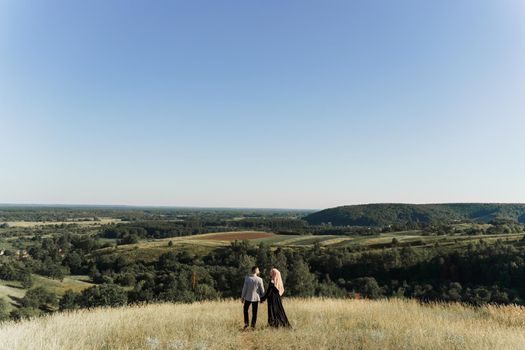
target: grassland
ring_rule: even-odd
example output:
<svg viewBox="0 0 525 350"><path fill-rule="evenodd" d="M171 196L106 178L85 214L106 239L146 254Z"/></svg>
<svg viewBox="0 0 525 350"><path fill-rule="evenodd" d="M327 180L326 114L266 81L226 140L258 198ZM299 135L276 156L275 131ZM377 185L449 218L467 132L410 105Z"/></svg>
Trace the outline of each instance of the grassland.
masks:
<svg viewBox="0 0 525 350"><path fill-rule="evenodd" d="M100 226L113 223L118 223L122 221L114 218L101 218L98 220L85 220L79 219L64 221L7 221L6 223L11 227L33 228L38 227L45 226L60 225L64 225L75 224L81 226Z"/></svg>
<svg viewBox="0 0 525 350"><path fill-rule="evenodd" d="M15 307L13 306L17 301L17 299L21 299L25 295L26 291L25 289L21 288L19 282L12 281L8 281L0 280L0 299L7 301L9 310L13 309Z"/></svg>
<svg viewBox="0 0 525 350"><path fill-rule="evenodd" d="M421 305L413 301L393 300L370 301L358 300L285 299L284 303L293 327L289 329L272 329L266 326L266 314L265 307L260 308L260 323L256 331L241 331L241 304L237 301L209 302L190 304L163 304L106 309L84 310L67 313L54 314L48 317L14 323L10 322L0 326L0 349L18 350L63 349L92 350L97 349L286 349L478 349L525 349L525 309L517 306L471 308L457 304L443 304Z"/></svg>
<svg viewBox="0 0 525 350"><path fill-rule="evenodd" d="M52 292L58 295L63 295L66 290L70 289L78 292L93 285L88 282L88 276L79 276L71 275L66 277L61 281L33 274L32 276L33 280L33 288L38 287L43 287ZM15 305L19 299L23 298L27 290L21 287L20 281L6 281L0 279L0 299L5 299L8 303L9 307L13 308L14 303Z"/></svg>

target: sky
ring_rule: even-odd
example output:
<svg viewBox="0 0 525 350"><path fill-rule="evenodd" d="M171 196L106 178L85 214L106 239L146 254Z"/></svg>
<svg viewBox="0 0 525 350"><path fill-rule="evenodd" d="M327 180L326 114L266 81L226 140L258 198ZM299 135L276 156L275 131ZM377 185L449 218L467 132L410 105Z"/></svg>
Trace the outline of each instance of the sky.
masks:
<svg viewBox="0 0 525 350"><path fill-rule="evenodd" d="M97 204L225 207L322 208L348 204L386 202L425 203L454 202L525 202L525 3L521 0L440 0L362 0L328 1L246 0L138 1L0 0L0 203Z"/></svg>

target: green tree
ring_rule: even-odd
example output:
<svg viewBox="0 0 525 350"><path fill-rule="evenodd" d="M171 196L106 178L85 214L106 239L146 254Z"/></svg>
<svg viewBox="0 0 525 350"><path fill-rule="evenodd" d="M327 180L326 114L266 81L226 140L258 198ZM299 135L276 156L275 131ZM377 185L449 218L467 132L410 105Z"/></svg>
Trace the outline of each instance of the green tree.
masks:
<svg viewBox="0 0 525 350"><path fill-rule="evenodd" d="M289 291L290 295L306 297L314 295L316 290L317 280L314 274L311 273L309 268L301 256L294 261L290 270L288 276L285 288Z"/></svg>
<svg viewBox="0 0 525 350"><path fill-rule="evenodd" d="M101 284L103 285L94 286L86 289L82 291L80 299L81 301L81 305L85 307L110 306L119 306L123 305L127 303L127 294L125 290L121 287L117 285L111 284Z"/></svg>
<svg viewBox="0 0 525 350"><path fill-rule="evenodd" d="M443 297L445 300L454 301L461 301L462 297L462 292L463 288L459 282L453 282L449 284L448 289L444 294Z"/></svg>
<svg viewBox="0 0 525 350"><path fill-rule="evenodd" d="M243 277L244 276L250 273L251 269L256 263L255 259L251 256L244 254L240 256L238 267L239 275Z"/></svg>
<svg viewBox="0 0 525 350"><path fill-rule="evenodd" d="M59 309L62 310L66 310L77 309L79 306L81 297L80 293L75 292L71 290L66 290L66 291L62 297L59 302Z"/></svg>
<svg viewBox="0 0 525 350"><path fill-rule="evenodd" d="M326 278L323 282L319 283L316 294L320 296L329 297L340 298L345 296L346 295L346 291L338 286L337 284L332 281L328 278Z"/></svg>
<svg viewBox="0 0 525 350"><path fill-rule="evenodd" d="M117 275L116 279L115 279L118 284L125 286L132 286L134 285L136 281L135 274L130 272L124 272L118 275Z"/></svg>
<svg viewBox="0 0 525 350"><path fill-rule="evenodd" d="M219 294L212 286L205 284L200 284L196 286L194 291L196 300L200 301L205 300L210 300L217 299L219 298Z"/></svg>
<svg viewBox="0 0 525 350"><path fill-rule="evenodd" d="M20 276L21 285L23 288L28 289L32 287L33 285L33 280L31 275L32 274L26 271L27 272L22 273L21 278Z"/></svg>
<svg viewBox="0 0 525 350"><path fill-rule="evenodd" d="M65 276L66 272L64 269L64 267L54 262L49 259L47 259L43 264L41 269L40 270L41 273L54 279L63 280Z"/></svg>
<svg viewBox="0 0 525 350"><path fill-rule="evenodd" d="M73 274L81 274L83 273L82 258L77 252L72 252L67 255L65 259L65 263L70 269Z"/></svg>
<svg viewBox="0 0 525 350"><path fill-rule="evenodd" d="M271 258L271 266L277 268L281 273L282 278L285 283L286 283L288 277L287 258L283 250L279 248L274 252L274 253Z"/></svg>
<svg viewBox="0 0 525 350"><path fill-rule="evenodd" d="M11 319L18 321L31 318L42 315L42 311L41 310L29 307L20 307L22 308L17 308L11 311L10 314Z"/></svg>
<svg viewBox="0 0 525 350"><path fill-rule="evenodd" d="M231 282L234 288L234 295L240 295L242 291L242 286L244 279L246 275L250 274L252 268L256 263L255 258L246 254L242 254L240 257L237 269L235 276L235 281Z"/></svg>
<svg viewBox="0 0 525 350"><path fill-rule="evenodd" d="M467 293L468 297L468 301L477 305L481 305L487 303L491 300L491 291L490 291L486 288L482 287L478 287L473 290L468 290Z"/></svg>
<svg viewBox="0 0 525 350"><path fill-rule="evenodd" d="M257 253L257 263L261 268L262 269L266 269L271 267L271 251L269 245L264 243L265 242L260 242L258 246Z"/></svg>
<svg viewBox="0 0 525 350"><path fill-rule="evenodd" d="M381 297L382 291L377 282L375 278L371 277L361 277L363 278L358 278L352 281L353 286L355 291L359 293L363 296L368 298L375 299Z"/></svg>
<svg viewBox="0 0 525 350"><path fill-rule="evenodd" d="M31 289L26 292L25 296L21 299L20 303L23 307L39 309L44 310L48 310L53 307L57 306L57 300L56 295L42 287L36 287L38 288Z"/></svg>

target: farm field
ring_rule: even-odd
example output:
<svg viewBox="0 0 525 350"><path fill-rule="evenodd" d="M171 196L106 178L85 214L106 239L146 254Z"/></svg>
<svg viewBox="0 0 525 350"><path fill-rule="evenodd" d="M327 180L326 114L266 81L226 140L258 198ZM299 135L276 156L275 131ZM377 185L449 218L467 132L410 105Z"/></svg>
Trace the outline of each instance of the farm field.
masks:
<svg viewBox="0 0 525 350"><path fill-rule="evenodd" d="M269 232L253 231L245 231L235 232L228 232L213 233L190 236L169 238L145 241L135 244L119 246L118 249L141 249L164 248L171 241L174 246L199 246L211 248L225 246L236 240L246 240L256 244L262 242L275 247L305 247L310 246L317 242L323 247L343 247L360 246L364 248L379 248L386 245L390 246L394 237L400 245L407 244L415 247L437 244L459 244L482 240L489 241L500 239L508 241L516 241L523 238L524 233L492 235L453 236L427 236L410 231L406 232L397 232L366 236L324 235L297 235L275 234Z"/></svg>
<svg viewBox="0 0 525 350"><path fill-rule="evenodd" d="M113 223L118 223L122 221L120 219L112 218L101 218L98 220L86 220L78 219L80 220L57 221L6 221L9 227L33 228L42 226L63 225L75 224L81 226L100 226Z"/></svg>
<svg viewBox="0 0 525 350"><path fill-rule="evenodd" d="M196 240L210 240L223 241L244 240L248 240L259 239L271 237L274 235L272 233L257 231L233 231L231 232L213 233L196 235L191 237L191 239Z"/></svg>
<svg viewBox="0 0 525 350"><path fill-rule="evenodd" d="M166 252L176 250L188 250L196 254L206 254L215 249L229 246L235 240L246 240L255 245L263 242L273 248L307 248L318 242L322 248L340 248L345 247L362 250L372 251L392 247L392 241L395 237L398 246L408 245L416 249L423 249L436 246L456 248L466 246L470 243L476 243L482 240L488 243L500 240L517 243L524 237L524 233L495 235L452 236L425 236L416 231L395 232L369 236L317 235L288 235L257 231L234 231L226 232L212 233L190 236L146 240L135 244L118 245L114 248L106 248L102 250L144 261L153 261Z"/></svg>

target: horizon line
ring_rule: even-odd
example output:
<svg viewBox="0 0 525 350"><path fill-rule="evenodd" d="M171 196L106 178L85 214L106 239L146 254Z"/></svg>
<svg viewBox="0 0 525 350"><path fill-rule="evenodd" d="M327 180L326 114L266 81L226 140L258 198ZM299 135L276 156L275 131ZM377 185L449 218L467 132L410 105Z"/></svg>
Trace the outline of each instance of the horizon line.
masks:
<svg viewBox="0 0 525 350"><path fill-rule="evenodd" d="M177 205L123 204L103 204L83 203L85 204L75 203L12 203L0 203L0 207L54 207L58 208L77 207L94 208L98 207L115 208L123 208L138 209L143 208L166 209L189 209L212 210L277 210L282 211L286 210L299 211L317 211L346 206L380 205L394 204L407 205L435 205L458 204L490 204L525 205L523 202L372 202L364 203L344 204L322 208L301 208L279 207L253 207L249 206L245 207L221 206L191 206Z"/></svg>
<svg viewBox="0 0 525 350"><path fill-rule="evenodd" d="M218 206L195 206L173 205L153 205L131 204L99 204L59 203L0 203L0 207L61 207L85 207L90 208L101 207L124 208L147 208L170 209L199 209L222 210L283 210L306 211L323 210L318 208L297 208L275 207L240 207Z"/></svg>

